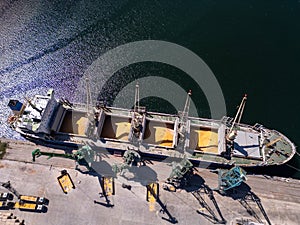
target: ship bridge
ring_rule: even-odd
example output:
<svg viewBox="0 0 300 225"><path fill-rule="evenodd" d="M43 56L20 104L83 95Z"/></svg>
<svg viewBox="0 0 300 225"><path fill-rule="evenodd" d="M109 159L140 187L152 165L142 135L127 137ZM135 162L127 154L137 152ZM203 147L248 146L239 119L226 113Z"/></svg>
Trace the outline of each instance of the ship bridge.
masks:
<svg viewBox="0 0 300 225"><path fill-rule="evenodd" d="M28 99L26 99L28 103L24 108L24 109L19 126L20 128L24 128L37 132L45 133L49 133L50 132L49 128L49 124L50 124L56 109L58 103L57 102L53 97L52 92L49 92L48 96L35 95L33 99L32 100Z"/></svg>

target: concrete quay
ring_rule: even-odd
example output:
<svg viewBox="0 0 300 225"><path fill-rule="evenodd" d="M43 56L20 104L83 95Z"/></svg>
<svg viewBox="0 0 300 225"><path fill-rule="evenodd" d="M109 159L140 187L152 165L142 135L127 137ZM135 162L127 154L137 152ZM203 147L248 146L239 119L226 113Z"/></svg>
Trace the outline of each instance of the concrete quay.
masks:
<svg viewBox="0 0 300 225"><path fill-rule="evenodd" d="M115 178L115 196L108 197L110 205L101 194L102 189L99 183L101 176L113 176L112 165L122 163L122 158L99 152L97 159L92 166L96 172L88 172L83 166L76 170L74 161L62 158L48 158L44 156L39 157L33 163L31 152L37 148L49 152L63 153L63 150L37 145L30 142L0 139L9 143L5 156L0 162L0 182L9 182L20 194L40 196L49 199L46 212L41 213L21 211L17 209L11 210L1 210L0 213L12 213L29 225L34 224L80 224L84 225L109 224L143 224L147 225L154 224L171 224L177 222L177 224L219 224L223 222L227 224L237 224L237 220L252 221L258 224L287 225L298 225L300 220L300 180L277 178L267 178L263 176L249 175L246 183L229 196L223 196L214 191L213 198L203 191L205 186L212 188L217 187L217 174L203 168L196 168L195 176L187 188L171 192L162 189L162 185L171 172L171 167L168 162L163 162L147 160L145 166L134 168ZM56 179L63 169L67 169L76 187L67 194L64 194ZM145 185L154 181L160 183L159 199L154 206L145 200L147 191ZM122 184L130 185L131 189L122 188ZM5 188L0 185L0 192L8 192ZM207 207L201 203L201 199L206 203ZM196 198L198 193L200 197Z"/></svg>

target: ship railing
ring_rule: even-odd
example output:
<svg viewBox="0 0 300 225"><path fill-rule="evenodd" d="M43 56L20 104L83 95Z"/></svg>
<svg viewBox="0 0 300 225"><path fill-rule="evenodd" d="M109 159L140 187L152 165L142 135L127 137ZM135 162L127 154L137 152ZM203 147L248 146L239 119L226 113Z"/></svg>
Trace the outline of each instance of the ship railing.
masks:
<svg viewBox="0 0 300 225"><path fill-rule="evenodd" d="M148 148L151 147L156 149L160 149L161 151L161 149L170 150L176 151L177 150L173 148L175 147L167 146L163 146L158 144L154 144L150 143L142 142L143 146L148 147Z"/></svg>
<svg viewBox="0 0 300 225"><path fill-rule="evenodd" d="M73 108L78 109L76 110L81 110L86 111L86 104L78 103L73 103Z"/></svg>
<svg viewBox="0 0 300 225"><path fill-rule="evenodd" d="M263 125L259 124L260 123L256 123L251 127L254 129L258 131L262 130L264 128Z"/></svg>
<svg viewBox="0 0 300 225"><path fill-rule="evenodd" d="M189 115L188 119L193 120L204 121L218 123L216 122L220 122L220 120L213 119L207 118L202 118L190 116Z"/></svg>
<svg viewBox="0 0 300 225"><path fill-rule="evenodd" d="M148 114L153 115L163 116L170 117L178 117L178 115L174 114L170 114L155 112L147 112Z"/></svg>
<svg viewBox="0 0 300 225"><path fill-rule="evenodd" d="M160 117L150 118L152 117L147 117L146 120L151 121L165 123L175 123L176 120L175 119L167 118L169 117L164 118Z"/></svg>
<svg viewBox="0 0 300 225"><path fill-rule="evenodd" d="M293 143L284 135L278 131L276 130L272 130L272 132L279 136L283 138L283 140L287 142L292 148L293 152L297 151L296 150L296 146L293 144L295 143Z"/></svg>
<svg viewBox="0 0 300 225"><path fill-rule="evenodd" d="M114 107L110 106L105 108L113 110L126 111L131 111L131 109L120 108L116 107Z"/></svg>
<svg viewBox="0 0 300 225"><path fill-rule="evenodd" d="M267 132L265 129L261 128L261 130L257 130L253 128L253 125L246 124L242 123L236 123L236 126L239 127L246 129L250 130L248 131L253 131L253 130L257 132L260 132L262 129L263 132Z"/></svg>
<svg viewBox="0 0 300 225"><path fill-rule="evenodd" d="M128 140L122 140L120 139L108 138L101 137L98 139L112 142L124 143L125 144L129 144L132 143Z"/></svg>
<svg viewBox="0 0 300 225"><path fill-rule="evenodd" d="M208 121L200 120L202 121L197 120L199 121L194 120L190 120L191 127L205 128L208 129L214 129L218 130L221 126L221 124L219 123Z"/></svg>
<svg viewBox="0 0 300 225"><path fill-rule="evenodd" d="M62 137L66 137L67 136L71 138L72 137L78 137L85 138L88 136L86 135L82 135L74 133L69 133L67 134L63 132L58 131L54 133L56 134L54 135L58 135Z"/></svg>
<svg viewBox="0 0 300 225"><path fill-rule="evenodd" d="M222 123L229 127L232 125L234 119L231 117L229 117L223 116L221 120Z"/></svg>
<svg viewBox="0 0 300 225"><path fill-rule="evenodd" d="M105 112L105 115L114 117L125 118L131 118L132 116L131 112L129 111L115 111L113 112Z"/></svg>

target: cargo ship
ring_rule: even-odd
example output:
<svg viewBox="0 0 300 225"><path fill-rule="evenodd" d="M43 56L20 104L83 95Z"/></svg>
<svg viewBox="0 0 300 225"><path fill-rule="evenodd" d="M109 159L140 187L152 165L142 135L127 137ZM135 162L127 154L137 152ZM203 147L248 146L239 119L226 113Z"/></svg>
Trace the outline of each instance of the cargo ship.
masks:
<svg viewBox="0 0 300 225"><path fill-rule="evenodd" d="M135 93L135 100L132 109L127 109L107 106L100 100L94 107L88 102L84 104L72 103L65 98L57 100L54 96L54 92L51 88L46 95L37 95L23 103L18 100L10 100L8 105L13 112L8 119L11 128L18 132L25 138L36 142L61 146L75 146L79 147L87 144L95 148L122 155L128 149L136 151L145 156L161 158L173 157L178 158L186 158L195 163L203 163L227 166L235 165L245 167L261 167L284 164L292 158L296 151L296 147L286 136L275 130L266 128L260 124L248 125L240 122L247 98L245 94L234 118L225 116L220 120L192 117L188 115L191 98L191 91L188 94L182 111L175 115L155 112L148 112L145 107L139 106L139 86L137 83Z"/></svg>

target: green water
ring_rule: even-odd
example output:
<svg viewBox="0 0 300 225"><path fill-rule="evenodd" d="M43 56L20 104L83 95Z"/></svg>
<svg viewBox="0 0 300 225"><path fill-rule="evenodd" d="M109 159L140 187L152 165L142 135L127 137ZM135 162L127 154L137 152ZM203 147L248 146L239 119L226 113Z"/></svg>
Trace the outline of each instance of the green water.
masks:
<svg viewBox="0 0 300 225"><path fill-rule="evenodd" d="M173 42L183 46L193 51L204 60L214 73L222 89L226 102L228 115L234 116L236 109L244 93L248 93L248 100L243 118L243 123L254 124L258 122L269 128L273 128L281 132L291 139L296 145L300 143L299 130L299 90L300 28L299 24L300 18L300 1L176 1L166 1L147 3L139 1L128 6L126 14L132 21L137 21L132 26L124 22L117 25L126 27L131 35L126 35L128 41L151 39L163 40ZM155 63L144 63L140 65L133 65L117 73L112 80L118 80L125 74L135 74L135 76L129 76L128 82L146 74L163 76L172 79L186 89L193 89L193 99L196 103L200 116L209 116L209 109L204 95L184 73L169 66ZM300 173L289 166L279 167L254 171L282 176L300 178ZM152 102L149 107L163 111L174 111L171 106L165 107L166 103L156 104ZM299 169L300 157L296 156L288 164ZM118 87L118 82L114 82L115 87L121 88L127 82L123 80Z"/></svg>
<svg viewBox="0 0 300 225"><path fill-rule="evenodd" d="M2 79L0 95L1 100L8 98L17 92L21 95L33 89L54 87L58 95L72 99L72 89L76 89L76 84L90 64L105 52L122 44L142 40L161 40L175 43L189 49L201 57L214 73L224 94L228 115L234 116L238 105L245 92L249 95L242 122L249 124L261 123L269 128L273 128L283 133L297 145L300 144L299 127L299 94L300 24L300 0L282 1L277 0L267 1L249 0L241 1L235 0L221 1L205 0L121 1L106 1L93 1L75 2L63 1L51 2L43 1L38 5L22 2L5 3L0 12L1 20L1 42L3 46L0 76L9 77L18 73L18 78L9 82ZM119 91L130 82L144 76L159 76L169 78L186 90L193 89L192 98L196 105L199 116L209 118L210 112L206 98L197 84L179 69L164 64L147 62L131 65L117 72L108 82L101 93L112 101ZM281 176L300 178L300 173L288 166L256 171ZM160 99L150 98L141 101L147 102L149 109L158 111L173 112L175 108ZM300 157L296 156L289 164L300 169ZM9 134L9 129L5 129L5 135ZM36 77L32 81L27 77ZM22 21L17 15L22 15ZM7 107L5 101L2 106Z"/></svg>

